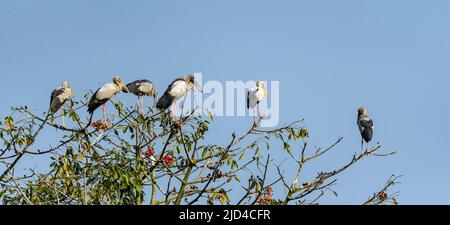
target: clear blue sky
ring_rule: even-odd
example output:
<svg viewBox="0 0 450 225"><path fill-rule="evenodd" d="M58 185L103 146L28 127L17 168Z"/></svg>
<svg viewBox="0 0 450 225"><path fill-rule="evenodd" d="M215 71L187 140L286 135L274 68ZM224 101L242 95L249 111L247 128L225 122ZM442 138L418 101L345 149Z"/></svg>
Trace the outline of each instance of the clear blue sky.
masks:
<svg viewBox="0 0 450 225"><path fill-rule="evenodd" d="M356 108L366 106L375 121L376 131L374 140L381 142L384 151L396 150L398 154L389 158L370 158L341 175L337 190L340 194L339 198L327 198L324 203L360 203L379 188L391 174L403 174L402 184L395 188L402 192L398 202L405 204L450 204L450 165L449 120L450 110L448 98L450 94L450 2L445 0L423 1L408 0L276 1L249 0L245 1L178 0L142 1L60 1L56 0L26 1L0 0L0 104L1 114L5 115L11 106L26 105L37 111L45 111L48 104L49 92L63 80L69 80L79 98L88 90L110 80L113 73L120 73L126 81L142 78L150 79L163 90L174 77L187 73L202 72L205 80L279 80L281 89L281 124L304 118L311 133L311 143L318 146L328 146L339 136L344 136L344 141L335 152L313 166L321 168L332 168L348 161L359 145L359 135L356 126ZM223 131L238 130L243 123L251 123L252 118L219 118L214 124L209 137L213 141L221 141ZM315 168L309 168L312 175L316 174ZM52 136L47 136L48 141L52 143Z"/></svg>

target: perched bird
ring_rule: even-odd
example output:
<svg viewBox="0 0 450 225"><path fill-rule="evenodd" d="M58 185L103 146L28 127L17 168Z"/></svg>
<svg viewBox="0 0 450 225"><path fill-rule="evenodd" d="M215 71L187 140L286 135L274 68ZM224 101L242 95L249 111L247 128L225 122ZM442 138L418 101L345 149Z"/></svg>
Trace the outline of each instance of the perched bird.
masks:
<svg viewBox="0 0 450 225"><path fill-rule="evenodd" d="M125 84L121 80L120 76L115 76L112 83L108 83L104 85L94 93L94 94L91 98L88 105L88 112L92 115L95 110L102 106L102 111L103 121L106 125L106 102L112 98L114 96L122 91L126 93L130 92L129 91Z"/></svg>
<svg viewBox="0 0 450 225"><path fill-rule="evenodd" d="M357 124L359 128L362 137L361 146L361 152L363 149L364 142L369 143L372 139L374 131L374 126L373 121L367 114L367 110L363 107L362 107L358 109L358 113Z"/></svg>
<svg viewBox="0 0 450 225"><path fill-rule="evenodd" d="M152 96L155 100L157 96L157 91L152 82L144 79L145 80L138 80L128 84L127 85L128 90L135 95L138 96L138 101L136 105L139 110L140 113L142 113L144 105L144 96Z"/></svg>
<svg viewBox="0 0 450 225"><path fill-rule="evenodd" d="M163 96L161 96L157 103L157 108L161 110L165 110L171 107L171 114L173 119L175 120L176 110L176 101L182 97L186 95L187 92L195 87L198 91L202 92L200 87L196 81L193 75L187 75L189 76L184 76L180 78L178 78L171 83L166 90Z"/></svg>
<svg viewBox="0 0 450 225"><path fill-rule="evenodd" d="M257 109L258 116L263 119L263 116L260 111L260 107L259 104L263 99L263 98L268 96L269 94L267 89L262 81L258 81L257 83L256 81L256 87L251 89L247 92L247 108L249 109L253 109L255 123L256 121L256 113L254 108L256 107Z"/></svg>
<svg viewBox="0 0 450 225"><path fill-rule="evenodd" d="M49 110L49 114L54 114L58 111L63 107L62 120L62 124L63 128L65 126L64 117L64 105L68 99L69 100L72 96L72 90L69 85L67 81L64 81L61 86L52 91L51 96Z"/></svg>

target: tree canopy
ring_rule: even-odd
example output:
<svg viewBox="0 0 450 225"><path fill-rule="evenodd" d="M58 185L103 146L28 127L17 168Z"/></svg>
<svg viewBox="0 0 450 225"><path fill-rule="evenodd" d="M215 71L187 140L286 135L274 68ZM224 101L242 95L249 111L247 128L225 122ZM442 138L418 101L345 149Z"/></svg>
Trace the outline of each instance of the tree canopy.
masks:
<svg viewBox="0 0 450 225"><path fill-rule="evenodd" d="M73 204L78 205L105 204L138 205L142 204L161 205L195 204L266 205L318 204L326 193L339 194L332 189L337 182L339 174L368 157L383 157L391 155L395 152L380 153L381 146L377 144L355 155L339 167L331 171L323 171L317 167L317 177L308 180L303 177L303 170L313 160L324 157L339 146L343 138L338 138L332 145L322 148L313 148L309 141L309 133L302 120L272 129L262 129L255 123L246 129L223 135L227 141L227 145L213 144L206 137L207 132L218 132L209 129L210 124L214 122L214 116L198 116L195 111L174 122L167 113L157 111L153 106L146 108L146 112L142 114L131 107L125 107L121 101L110 101L114 105L113 120L108 125L84 115L88 95L81 101L70 100L64 114L70 119L68 127L58 126L55 121L62 115L53 116L46 113L35 113L24 106L12 108L11 113L0 122L0 141L4 143L0 150L0 198L5 205L27 204L34 205ZM368 200L360 204L397 204L396 197L398 193L390 190L398 181L398 176L391 175L388 180L372 190L368 190ZM20 164L23 159L30 156L43 158L47 165L37 171L33 168ZM46 129L55 133L54 143L44 143L50 146L46 149L37 147L42 131ZM281 154L297 167L283 168L283 163L277 165L272 159L272 154ZM295 177L289 177L283 172L287 169L296 171Z"/></svg>

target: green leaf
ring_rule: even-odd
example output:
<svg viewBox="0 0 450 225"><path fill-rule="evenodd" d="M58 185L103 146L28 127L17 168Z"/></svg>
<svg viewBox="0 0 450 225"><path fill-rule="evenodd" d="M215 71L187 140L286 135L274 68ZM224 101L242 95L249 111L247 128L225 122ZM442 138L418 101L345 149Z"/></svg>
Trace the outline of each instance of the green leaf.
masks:
<svg viewBox="0 0 450 225"><path fill-rule="evenodd" d="M291 152L291 148L289 144L288 143L284 143L284 148L289 154Z"/></svg>
<svg viewBox="0 0 450 225"><path fill-rule="evenodd" d="M245 152L244 152L240 155L239 160L242 160L245 155Z"/></svg>

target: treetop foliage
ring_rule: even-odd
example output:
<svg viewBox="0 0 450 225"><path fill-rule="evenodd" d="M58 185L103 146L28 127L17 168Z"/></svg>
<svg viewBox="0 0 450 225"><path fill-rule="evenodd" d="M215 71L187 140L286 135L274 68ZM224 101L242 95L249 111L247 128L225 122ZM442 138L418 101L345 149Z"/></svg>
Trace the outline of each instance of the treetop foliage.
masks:
<svg viewBox="0 0 450 225"><path fill-rule="evenodd" d="M146 112L142 114L118 101L110 101L115 107L108 124L93 120L84 114L88 95L81 101L70 100L63 113L70 119L68 127L59 126L56 122L61 116L35 113L24 106L13 108L11 114L0 121L0 141L4 144L0 149L0 198L5 205L27 204L34 205L73 204L79 205L100 204L120 204L131 205L150 204L155 205L188 204L274 205L293 204L319 204L322 197L328 193L337 194L333 189L339 175L367 157L382 157L392 155L379 153L380 147L379 143L358 154L332 171L319 171L316 177L308 181L303 175L303 169L312 161L327 154L338 146L343 138L339 138L327 148L312 148L308 141L309 132L303 125L303 121L297 121L287 125L273 129L260 129L256 123L243 130L228 135L224 134L225 145L211 143L206 137L208 132L218 132L209 130L210 125L215 119L211 116L204 118L193 112L174 122L166 112L158 112L153 106L146 108ZM379 190L368 190L369 198L360 204L397 204L396 197L397 193L390 190L397 182L398 176L391 176ZM36 170L32 167L23 168L20 163L27 156L48 163ZM276 165L271 154L281 154L296 167L285 168L283 163ZM54 133L54 143L39 143L39 138L44 129ZM296 171L294 177L290 177L284 173L286 169ZM45 149L36 146L50 146Z"/></svg>

